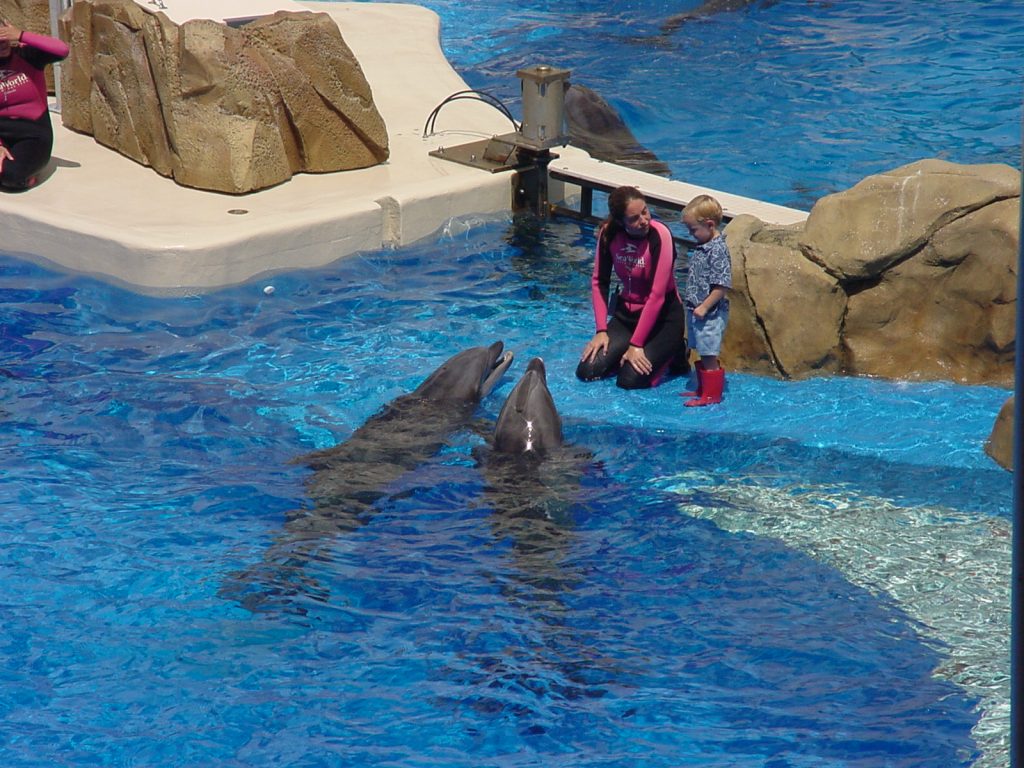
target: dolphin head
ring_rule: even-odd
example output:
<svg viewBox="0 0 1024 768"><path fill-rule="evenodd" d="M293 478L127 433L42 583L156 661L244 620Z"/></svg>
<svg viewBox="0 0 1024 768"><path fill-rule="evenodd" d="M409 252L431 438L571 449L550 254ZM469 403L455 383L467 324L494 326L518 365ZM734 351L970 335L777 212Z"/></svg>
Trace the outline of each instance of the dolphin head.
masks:
<svg viewBox="0 0 1024 768"><path fill-rule="evenodd" d="M494 447L498 452L543 456L562 445L563 440L561 420L547 386L545 365L540 358L533 358L527 366L527 370L512 390L500 412L495 431Z"/></svg>
<svg viewBox="0 0 1024 768"><path fill-rule="evenodd" d="M503 352L503 343L499 341L487 347L476 347L465 350L451 357L430 375L414 392L414 396L440 402L452 402L473 403L478 402L490 392L502 377L514 358L512 351Z"/></svg>

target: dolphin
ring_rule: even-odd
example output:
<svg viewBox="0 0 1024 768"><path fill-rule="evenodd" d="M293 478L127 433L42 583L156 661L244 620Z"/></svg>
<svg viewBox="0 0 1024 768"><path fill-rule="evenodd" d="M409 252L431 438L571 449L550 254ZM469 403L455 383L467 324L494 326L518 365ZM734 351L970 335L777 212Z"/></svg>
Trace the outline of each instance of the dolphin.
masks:
<svg viewBox="0 0 1024 768"><path fill-rule="evenodd" d="M669 35L675 32L687 22L716 14L733 12L746 9L749 5L753 5L756 0L708 0L692 10L672 15L661 26L661 35ZM776 4L777 0L762 0L761 7L768 8Z"/></svg>
<svg viewBox="0 0 1024 768"><path fill-rule="evenodd" d="M493 390L513 361L513 352L504 350L502 341L487 346L467 349L451 357L426 378L415 390L392 401L360 427L345 441L338 445L302 456L292 461L308 466L315 472L307 481L307 489L317 508L315 515L331 510L342 516L362 513L385 494L389 485L436 454L444 445L449 436L469 425L477 405ZM331 515L334 522L342 519Z"/></svg>
<svg viewBox="0 0 1024 768"><path fill-rule="evenodd" d="M329 541L340 533L356 530L372 516L375 503L386 497L398 480L439 453L450 436L471 424L477 404L495 388L515 358L499 341L488 346L466 349L445 361L412 392L392 400L340 444L295 458L291 463L302 464L313 470L305 484L313 505L287 514L284 528L264 554L262 562L233 575L220 591L223 596L235 599L252 610L262 609L272 598L303 596L325 601L328 593L305 571L305 566L322 554Z"/></svg>
<svg viewBox="0 0 1024 768"><path fill-rule="evenodd" d="M541 358L533 358L528 364L526 371L514 387L500 411L494 432L494 446L497 451L508 454L531 454L542 458L563 444L562 421L547 385L545 364Z"/></svg>
<svg viewBox="0 0 1024 768"><path fill-rule="evenodd" d="M670 168L652 152L640 143L614 108L595 91L577 83L571 83L564 96L564 107L567 126L571 144L591 154L594 158L666 177L670 175Z"/></svg>

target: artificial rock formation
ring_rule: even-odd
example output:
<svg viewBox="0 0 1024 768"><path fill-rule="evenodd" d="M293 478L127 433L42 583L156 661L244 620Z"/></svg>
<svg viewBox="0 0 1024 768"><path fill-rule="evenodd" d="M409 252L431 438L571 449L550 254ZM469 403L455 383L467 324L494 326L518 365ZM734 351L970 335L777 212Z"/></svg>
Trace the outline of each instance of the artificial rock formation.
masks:
<svg viewBox="0 0 1024 768"><path fill-rule="evenodd" d="M925 160L868 178L848 190L818 200L804 225L773 226L745 214L731 221L725 233L733 258L732 312L721 356L731 368L771 375L802 377L818 374L877 375L885 378L947 380L963 383L1010 386L1013 380L1020 187L1020 172L1005 165L959 165L938 160Z"/></svg>
<svg viewBox="0 0 1024 768"><path fill-rule="evenodd" d="M0 17L7 20L17 28L27 30L40 34L51 35L48 0L0 0Z"/></svg>
<svg viewBox="0 0 1024 768"><path fill-rule="evenodd" d="M161 13L151 13L131 0L77 0L61 19L62 34L72 49L62 73L62 120L69 129L93 135L97 141L186 186L219 192L244 193L279 184L298 172L329 172L373 166L388 159L387 129L375 106L367 80L333 20L327 14L278 12L236 28L209 20L192 20L178 26Z"/></svg>

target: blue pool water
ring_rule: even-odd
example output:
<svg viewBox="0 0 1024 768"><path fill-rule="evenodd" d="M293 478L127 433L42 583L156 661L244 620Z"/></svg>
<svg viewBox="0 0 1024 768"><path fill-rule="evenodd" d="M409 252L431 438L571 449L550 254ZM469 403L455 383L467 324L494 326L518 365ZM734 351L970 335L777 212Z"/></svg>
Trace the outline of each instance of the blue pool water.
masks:
<svg viewBox="0 0 1024 768"><path fill-rule="evenodd" d="M1010 480L981 451L1005 390L832 378L789 384L736 374L723 407L694 411L680 407L680 379L651 392L620 393L610 381L583 386L571 376L579 344L589 335L585 288L592 231L563 221L540 228L500 220L411 249L354 257L325 270L278 276L271 297L257 283L194 298L156 299L6 259L1 266L4 476L0 484L4 641L0 651L0 743L7 765L785 766L966 765L981 753L976 734L985 693L934 673L954 650L885 591L857 586L838 568L774 537L733 532L685 511L685 506L759 512L759 503L730 496L739 487L804 496L810 488L839 489L843 505L886 503L899 509L1004 522L1010 503ZM291 510L309 508L304 469L288 461L311 449L333 445L457 349L500 338L518 355L509 377L479 408L480 426L454 435L441 453L388 488L362 528L324 533L313 559L267 561ZM544 356L569 439L593 458L549 485L546 519L516 516L522 501L491 485L475 454L512 383L532 355ZM957 589L956 572L939 572L945 591ZM286 594L273 591L278 577L301 585Z"/></svg>
<svg viewBox="0 0 1024 768"><path fill-rule="evenodd" d="M3 623L0 662L0 757L8 766L757 766L998 766L1006 763L1009 479L982 447L1007 392L998 388L834 378L788 383L733 373L723 407L681 409L679 379L651 392L620 393L608 382L583 386L570 375L590 329L586 279L594 233L578 224L499 221L455 222L438 240L271 280L195 297L160 300L0 257L0 441L6 461L0 484ZM866 175L923 157L1018 164L1024 25L1013 3L769 2L686 25L667 39L653 40L662 19L693 4L431 2L442 18L445 49L467 81L515 100L515 69L549 57L611 100L678 178L801 207ZM372 515L356 530L324 527L308 552L287 536L289 512L313 510L297 455L339 442L457 349L499 339L518 355L506 381L482 403L474 427L451 435L443 451L381 491ZM589 459L558 471L525 500L489 475L484 436L512 384L532 355L542 355L569 440Z"/></svg>
<svg viewBox="0 0 1024 768"><path fill-rule="evenodd" d="M638 139L667 163L675 179L807 210L820 196L850 187L865 177L924 158L937 157L959 163L1004 163L1021 167L1021 73L1024 69L1024 15L1017 0L926 0L834 2L827 0L755 1L740 11L704 16L665 36L660 29L671 16L700 6L695 1L633 0L615 3L599 0L510 2L506 0L422 0L441 16L443 47L455 67L472 87L489 90L519 111L517 69L544 62L571 70L571 80L595 89L621 113Z"/></svg>

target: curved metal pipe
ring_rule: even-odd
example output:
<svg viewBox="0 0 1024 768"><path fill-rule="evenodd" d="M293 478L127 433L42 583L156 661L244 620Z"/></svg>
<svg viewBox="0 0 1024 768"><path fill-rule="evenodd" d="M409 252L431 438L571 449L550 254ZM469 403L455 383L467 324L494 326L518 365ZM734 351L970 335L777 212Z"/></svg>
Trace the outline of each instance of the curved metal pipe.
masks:
<svg viewBox="0 0 1024 768"><path fill-rule="evenodd" d="M453 101L465 99L472 99L481 101L495 107L511 121L514 130L518 132L520 128L510 111L501 100L487 92L473 89L468 89L452 93L432 110L425 123L423 131L423 137L431 135L436 118L442 108Z"/></svg>

